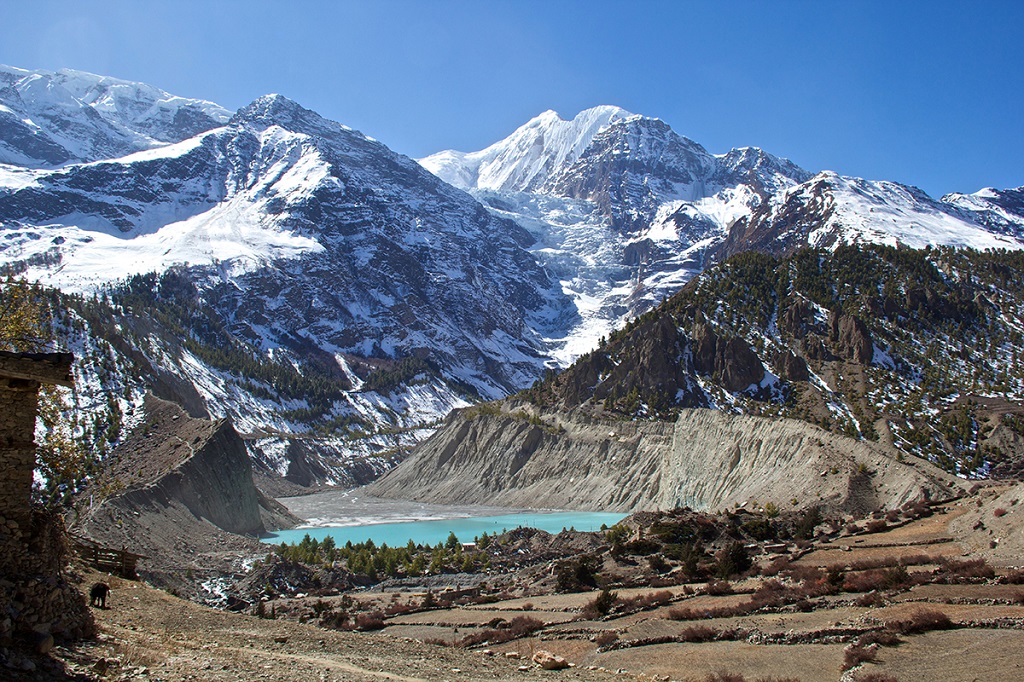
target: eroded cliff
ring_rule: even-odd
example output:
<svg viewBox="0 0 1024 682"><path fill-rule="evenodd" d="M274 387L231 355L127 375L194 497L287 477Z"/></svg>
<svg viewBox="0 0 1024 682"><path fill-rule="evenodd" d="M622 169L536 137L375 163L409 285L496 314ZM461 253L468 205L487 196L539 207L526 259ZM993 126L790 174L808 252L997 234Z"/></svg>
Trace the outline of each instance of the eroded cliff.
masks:
<svg viewBox="0 0 1024 682"><path fill-rule="evenodd" d="M958 489L957 480L923 461L901 462L884 446L839 436L800 421L734 415L707 409L683 410L675 422L601 421L575 413L531 413L528 406L507 405L501 413L486 413L474 408L454 413L432 438L420 445L406 461L367 490L375 495L441 503L483 503L517 507L620 511L688 507L709 511L755 502L791 507L818 504L839 510L862 513L895 506L923 496L943 499Z"/></svg>
<svg viewBox="0 0 1024 682"><path fill-rule="evenodd" d="M158 575L169 576L175 567L210 568L218 563L218 557L230 562L232 554L247 553L257 546L254 536L271 529L291 526L298 521L279 503L260 492L253 483L252 469L242 440L229 420L194 419L174 404L149 397L144 419L105 463L106 468L97 481L96 492L87 503L77 524L77 531L108 547L124 547L148 558L139 565L163 583Z"/></svg>

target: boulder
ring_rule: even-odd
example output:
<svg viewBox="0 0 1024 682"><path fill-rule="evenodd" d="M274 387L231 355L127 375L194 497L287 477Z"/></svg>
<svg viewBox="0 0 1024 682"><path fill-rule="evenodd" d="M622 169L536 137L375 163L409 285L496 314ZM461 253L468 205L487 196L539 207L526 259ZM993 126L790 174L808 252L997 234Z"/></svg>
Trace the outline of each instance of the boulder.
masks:
<svg viewBox="0 0 1024 682"><path fill-rule="evenodd" d="M562 657L544 650L539 650L534 653L532 661L544 670L559 670L568 668L571 665Z"/></svg>

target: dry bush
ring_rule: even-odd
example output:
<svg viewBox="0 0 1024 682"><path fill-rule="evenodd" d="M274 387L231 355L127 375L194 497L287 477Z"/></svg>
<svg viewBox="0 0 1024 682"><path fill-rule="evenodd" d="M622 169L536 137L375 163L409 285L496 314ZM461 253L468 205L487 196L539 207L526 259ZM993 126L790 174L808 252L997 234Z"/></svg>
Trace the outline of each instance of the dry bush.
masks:
<svg viewBox="0 0 1024 682"><path fill-rule="evenodd" d="M1000 582L1004 584L1024 584L1024 570L1020 569L1016 569L1011 571L1001 578Z"/></svg>
<svg viewBox="0 0 1024 682"><path fill-rule="evenodd" d="M890 590L909 586L912 581L905 567L900 564L883 569L874 569L861 572L846 574L842 589L847 592L868 592L882 590Z"/></svg>
<svg viewBox="0 0 1024 682"><path fill-rule="evenodd" d="M672 598L672 593L666 590L638 595L630 598L620 598L619 602L624 610L631 611L636 609L643 610L660 607L671 602Z"/></svg>
<svg viewBox="0 0 1024 682"><path fill-rule="evenodd" d="M369 612L356 614L355 625L356 629L363 631L379 630L385 628L385 621L384 614L379 611L373 611Z"/></svg>
<svg viewBox="0 0 1024 682"><path fill-rule="evenodd" d="M746 682L745 677L742 675L737 673L723 672L716 672L710 673L704 678L704 682Z"/></svg>
<svg viewBox="0 0 1024 682"><path fill-rule="evenodd" d="M544 627L543 622L535 618L524 616L516 616L508 623L507 627L499 629L488 629L465 636L457 643L462 647L469 647L484 643L497 644L528 636Z"/></svg>
<svg viewBox="0 0 1024 682"><path fill-rule="evenodd" d="M702 682L746 682L746 678L738 673L711 673ZM799 678L793 677L759 677L753 682L800 682Z"/></svg>
<svg viewBox="0 0 1024 682"><path fill-rule="evenodd" d="M616 642L619 638L617 633L613 631L605 631L595 637L595 642L600 648L606 647Z"/></svg>
<svg viewBox="0 0 1024 682"><path fill-rule="evenodd" d="M883 519L874 519L866 523L865 528L866 532L871 533L881 532L887 528L887 522Z"/></svg>
<svg viewBox="0 0 1024 682"><path fill-rule="evenodd" d="M995 570L989 566L984 558L970 559L962 561L950 558L944 558L940 560L941 569L940 581L952 583L985 580L995 578Z"/></svg>
<svg viewBox="0 0 1024 682"><path fill-rule="evenodd" d="M717 596L732 594L732 586L730 582L726 580L722 580L710 579L705 586L705 594Z"/></svg>
<svg viewBox="0 0 1024 682"><path fill-rule="evenodd" d="M696 620L708 618L717 618L732 617L745 614L750 612L749 603L739 605L708 608L698 610L686 607L675 608L670 610L667 615L667 619L679 621Z"/></svg>
<svg viewBox="0 0 1024 682"><path fill-rule="evenodd" d="M409 613L418 610L418 608L409 603L399 602L393 602L385 607L384 613L389 616L400 615Z"/></svg>
<svg viewBox="0 0 1024 682"><path fill-rule="evenodd" d="M841 670L845 671L867 662L875 661L877 654L877 646L862 646L856 644L845 647L844 651L844 658Z"/></svg>
<svg viewBox="0 0 1024 682"><path fill-rule="evenodd" d="M886 629L900 634L916 634L936 630L948 629L953 627L952 621L944 612L934 609L923 608L913 612L908 620L892 620L885 623Z"/></svg>
<svg viewBox="0 0 1024 682"><path fill-rule="evenodd" d="M768 563L761 571L761 575L768 577L775 576L789 569L791 562L789 558L785 556L780 556Z"/></svg>
<svg viewBox="0 0 1024 682"><path fill-rule="evenodd" d="M715 640L719 636L719 632L713 628L703 625L695 625L685 628L678 636L678 641L694 643L701 643Z"/></svg>
<svg viewBox="0 0 1024 682"><path fill-rule="evenodd" d="M669 610L667 614L667 619L678 621L697 620L705 617L705 612L701 611L698 611L688 607L677 607Z"/></svg>
<svg viewBox="0 0 1024 682"><path fill-rule="evenodd" d="M885 605L885 598L879 591L871 591L857 598L854 602L856 606L863 607L873 607Z"/></svg>
<svg viewBox="0 0 1024 682"><path fill-rule="evenodd" d="M792 565L784 572L784 576L795 582L807 583L822 580L825 574L821 569L815 566L800 564Z"/></svg>
<svg viewBox="0 0 1024 682"><path fill-rule="evenodd" d="M431 638L427 638L423 640L424 644L440 646L446 646L444 647L452 646L452 643L445 640L441 638L433 637Z"/></svg>
<svg viewBox="0 0 1024 682"><path fill-rule="evenodd" d="M993 512L993 516L997 518L1000 517L1004 516L1007 512L1008 511L1004 508L996 508Z"/></svg>

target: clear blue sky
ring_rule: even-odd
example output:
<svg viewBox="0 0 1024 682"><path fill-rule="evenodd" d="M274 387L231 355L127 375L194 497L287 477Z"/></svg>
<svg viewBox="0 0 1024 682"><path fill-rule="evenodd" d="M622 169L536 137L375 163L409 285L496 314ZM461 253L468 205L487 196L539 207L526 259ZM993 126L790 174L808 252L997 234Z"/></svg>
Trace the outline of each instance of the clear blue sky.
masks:
<svg viewBox="0 0 1024 682"><path fill-rule="evenodd" d="M359 129L403 153L418 157L446 148L474 151L496 141L541 111L553 108L567 118L594 104L613 104L659 119L716 153L750 144L790 158L805 168L915 184L932 194L1024 185L1024 2L807 1L730 2L561 0L484 1L204 0L72 1L0 0L0 63L32 69L73 68L150 83L176 94L213 100L233 110L268 92L279 92L332 119Z"/></svg>

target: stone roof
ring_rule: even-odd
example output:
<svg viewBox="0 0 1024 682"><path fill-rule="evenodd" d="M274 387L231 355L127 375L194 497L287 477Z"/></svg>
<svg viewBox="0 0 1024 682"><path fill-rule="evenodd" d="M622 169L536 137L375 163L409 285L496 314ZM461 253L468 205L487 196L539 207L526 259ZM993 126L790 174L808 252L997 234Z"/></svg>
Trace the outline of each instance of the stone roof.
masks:
<svg viewBox="0 0 1024 682"><path fill-rule="evenodd" d="M0 351L0 377L28 380L46 384L55 384L69 387L73 385L73 380L71 369L74 354L68 353L21 353Z"/></svg>

